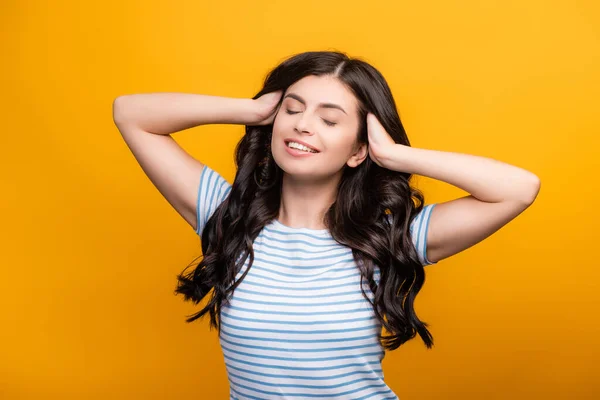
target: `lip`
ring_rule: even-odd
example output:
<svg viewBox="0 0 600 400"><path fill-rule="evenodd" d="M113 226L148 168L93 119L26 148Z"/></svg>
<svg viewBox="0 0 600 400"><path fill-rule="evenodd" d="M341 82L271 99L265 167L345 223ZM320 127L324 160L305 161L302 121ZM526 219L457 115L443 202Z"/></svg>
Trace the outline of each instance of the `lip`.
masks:
<svg viewBox="0 0 600 400"><path fill-rule="evenodd" d="M287 138L285 139L284 140L284 144L289 150L289 148L287 145L287 143L291 141L296 142L305 146L311 149L317 151L315 152L320 152L320 150L311 145L310 144L298 139L294 138ZM315 153L309 153L312 154L317 154Z"/></svg>

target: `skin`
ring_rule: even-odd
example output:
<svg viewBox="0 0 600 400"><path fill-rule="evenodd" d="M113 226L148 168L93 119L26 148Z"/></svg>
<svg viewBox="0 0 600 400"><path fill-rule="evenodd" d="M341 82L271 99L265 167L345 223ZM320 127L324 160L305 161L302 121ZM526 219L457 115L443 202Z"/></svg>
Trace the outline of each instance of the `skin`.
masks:
<svg viewBox="0 0 600 400"><path fill-rule="evenodd" d="M274 119L271 147L275 161L284 172L282 183L282 193L278 221L290 227L317 229L324 229L323 216L335 199L338 184L341 178L344 166L357 167L368 155L367 144L357 144L359 122L357 100L350 90L334 77L324 76L307 76L290 86L283 95L284 99ZM319 150L319 153L308 157L294 157L286 151L285 138L296 138ZM344 111L334 108L326 108L317 106L321 102L338 104ZM289 94L300 96L306 104L288 96Z"/></svg>

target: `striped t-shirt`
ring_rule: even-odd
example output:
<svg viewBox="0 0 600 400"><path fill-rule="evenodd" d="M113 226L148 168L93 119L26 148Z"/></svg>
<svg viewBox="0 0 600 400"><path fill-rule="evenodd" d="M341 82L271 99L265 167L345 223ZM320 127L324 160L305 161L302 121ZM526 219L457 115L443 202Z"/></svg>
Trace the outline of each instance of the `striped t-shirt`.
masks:
<svg viewBox="0 0 600 400"><path fill-rule="evenodd" d="M220 341L229 381L231 399L399 399L385 383L381 363L385 353L377 337L382 328L371 307L360 291L360 273L353 259L351 249L336 242L327 229L318 230L288 227L275 219L265 226L253 243L255 258L248 274L236 289L230 301L222 304ZM219 173L206 166L202 170L198 192L196 233L200 236L207 220L229 193L231 186ZM426 259L426 236L430 215L435 203L423 208L410 227L414 243L423 265L435 264ZM237 275L236 280L247 270L247 260ZM379 283L379 269L375 268L374 280ZM373 301L373 295L365 284L365 291Z"/></svg>

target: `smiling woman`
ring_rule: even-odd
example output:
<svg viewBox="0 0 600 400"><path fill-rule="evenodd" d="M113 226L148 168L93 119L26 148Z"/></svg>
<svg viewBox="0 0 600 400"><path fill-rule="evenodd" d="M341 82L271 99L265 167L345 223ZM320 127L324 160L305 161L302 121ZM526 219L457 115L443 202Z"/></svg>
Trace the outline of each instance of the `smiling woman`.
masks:
<svg viewBox="0 0 600 400"><path fill-rule="evenodd" d="M395 349L418 334L428 348L434 346L430 332L415 313L414 301L425 281L424 267L459 251L489 235L534 200L537 184L531 173L482 159L411 148L390 90L383 76L370 64L338 52L306 52L287 59L268 74L261 91L252 99L231 99L198 95L137 95L115 102L115 121L140 164L159 190L190 224L201 238L203 258L191 271L179 274L176 293L198 304L211 294L203 307L186 321L190 322L209 314L211 326L218 328L233 399L305 397L339 399L355 398L398 399L384 381L381 363L386 351ZM231 185L218 172L194 159L176 144L169 134L195 125L224 122L245 124L247 130L235 149L236 177ZM423 193L409 184L412 172L437 177L470 190L491 203L469 197L437 205L425 205ZM505 183L501 191L486 184L491 173Z"/></svg>
<svg viewBox="0 0 600 400"><path fill-rule="evenodd" d="M187 321L210 313L213 325L218 326L233 397L300 396L343 398L352 395L376 399L397 398L383 380L381 365L385 349L394 349L418 333L430 348L433 344L431 336L414 312L413 301L424 281L423 266L433 264L427 257L426 235L433 205L424 206L423 195L409 185L410 175L381 168L368 157L366 111L389 117L384 123L398 143L409 144L385 80L371 65L340 53L316 52L294 56L270 72L256 100L273 93L281 93L271 125L249 126L236 149L237 175L231 186L215 171L205 166L199 187L197 232L202 238L204 258L193 271L181 275L177 293L199 302L212 286L216 290L206 306ZM228 271L220 281L213 272L224 268Z"/></svg>

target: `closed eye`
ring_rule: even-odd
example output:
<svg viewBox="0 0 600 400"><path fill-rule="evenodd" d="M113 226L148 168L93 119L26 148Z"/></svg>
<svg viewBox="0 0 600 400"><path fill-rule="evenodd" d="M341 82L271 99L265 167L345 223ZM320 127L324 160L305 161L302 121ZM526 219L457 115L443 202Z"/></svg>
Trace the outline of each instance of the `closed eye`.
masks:
<svg viewBox="0 0 600 400"><path fill-rule="evenodd" d="M322 119L325 123L326 125L330 126L334 126L338 123L333 122L323 119ZM291 110L287 109L286 108L286 113L291 115L299 113L300 112L292 112Z"/></svg>

